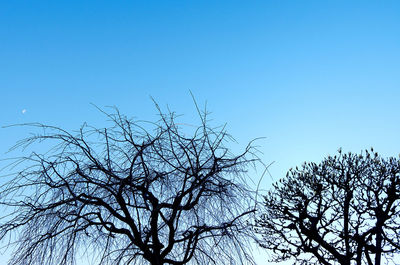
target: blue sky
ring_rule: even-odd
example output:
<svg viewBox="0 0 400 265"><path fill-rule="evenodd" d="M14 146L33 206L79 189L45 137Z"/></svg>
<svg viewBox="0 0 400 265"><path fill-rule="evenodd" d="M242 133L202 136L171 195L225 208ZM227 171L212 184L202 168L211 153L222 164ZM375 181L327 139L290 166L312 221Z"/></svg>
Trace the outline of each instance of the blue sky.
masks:
<svg viewBox="0 0 400 265"><path fill-rule="evenodd" d="M275 162L270 169L274 180L282 177L288 169L305 161L317 161L343 147L344 151L358 152L372 146L385 156L397 156L400 152L399 130L400 126L400 1L367 1L25 1L2 1L0 5L0 125L30 122L40 122L76 129L85 121L104 127L103 117L90 103L100 106L115 105L126 115L153 120L157 116L150 95L163 107L168 106L182 115L186 122L195 123L196 112L189 92L190 89L201 106L206 102L215 124L228 123L228 129L242 147L255 137L267 137L258 143L265 163ZM18 139L28 135L26 128L0 129L0 157L5 157L4 152ZM263 187L267 188L271 181L264 178Z"/></svg>

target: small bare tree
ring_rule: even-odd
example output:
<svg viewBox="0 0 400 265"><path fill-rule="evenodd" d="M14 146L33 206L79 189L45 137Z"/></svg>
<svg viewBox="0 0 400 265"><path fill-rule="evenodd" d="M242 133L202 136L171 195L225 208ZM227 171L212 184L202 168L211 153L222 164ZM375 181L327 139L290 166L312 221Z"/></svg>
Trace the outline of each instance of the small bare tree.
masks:
<svg viewBox="0 0 400 265"><path fill-rule="evenodd" d="M310 163L304 164L303 167L290 170L285 178L280 180L264 198L264 208L260 217L256 222L256 230L263 237L260 241L261 246L272 251L272 261L282 261L294 258L300 264L339 264L343 265L358 264L378 265L382 263L382 257L389 264L394 264L394 257L399 258L400 248L400 160L395 158L384 159L372 151L360 155L348 153L344 155L340 150L337 156L325 158L320 164Z"/></svg>
<svg viewBox="0 0 400 265"><path fill-rule="evenodd" d="M201 123L198 128L183 132L176 120L174 113L160 114L160 120L152 124L128 119L116 110L109 114L105 113L112 123L111 127L99 129L84 125L78 132L72 133L57 127L39 124L28 124L42 129L44 133L22 140L14 148L28 148L34 143L52 142L52 147L45 153L33 153L17 160L18 167L23 167L9 181L1 186L0 203L8 209L9 214L0 219L0 238L6 240L6 244L15 246L15 252L10 264L17 265L44 264L74 264L83 251L94 257L92 262L98 264L223 264L252 264L248 241L250 233L248 218L254 211L253 193L247 184L246 170L250 163L257 161L250 143L240 155L233 155L225 145L231 140L224 127L212 128L208 126L206 113L200 113Z"/></svg>

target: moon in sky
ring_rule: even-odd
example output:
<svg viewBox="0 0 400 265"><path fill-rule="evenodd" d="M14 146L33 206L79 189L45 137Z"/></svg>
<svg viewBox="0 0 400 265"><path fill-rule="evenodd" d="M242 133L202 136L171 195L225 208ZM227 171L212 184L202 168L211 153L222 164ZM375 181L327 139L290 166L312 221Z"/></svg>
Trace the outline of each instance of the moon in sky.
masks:
<svg viewBox="0 0 400 265"><path fill-rule="evenodd" d="M22 114L25 114L27 110L25 109L23 109L22 112Z"/></svg>

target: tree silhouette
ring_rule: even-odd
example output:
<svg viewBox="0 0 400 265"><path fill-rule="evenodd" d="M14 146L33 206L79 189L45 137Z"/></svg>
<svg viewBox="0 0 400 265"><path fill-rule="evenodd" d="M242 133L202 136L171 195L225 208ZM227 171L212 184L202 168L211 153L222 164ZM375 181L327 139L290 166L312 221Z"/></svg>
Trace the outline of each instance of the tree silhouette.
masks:
<svg viewBox="0 0 400 265"><path fill-rule="evenodd" d="M52 147L41 153L34 152L15 161L16 168L22 167L10 181L1 186L0 196L1 204L7 207L9 214L1 219L0 236L9 245L15 245L15 252L10 264L20 265L39 264L73 264L80 255L86 254L92 256L92 262L98 264L202 264L252 264L248 241L251 232L249 218L254 211L253 193L246 183L246 168L256 160L251 142L240 155L233 155L225 145L232 140L223 127L212 128L208 126L207 113L200 113L201 125L193 130L179 126L174 113L160 114L160 119L153 123L129 119L116 110L106 114L112 125L102 130L84 124L78 132L72 133L57 127L39 124L28 124L43 129L42 133L20 141L14 148L23 148L43 146L43 141L51 141Z"/></svg>
<svg viewBox="0 0 400 265"><path fill-rule="evenodd" d="M381 264L382 258L389 263L400 251L400 160L395 158L384 159L372 151L361 154L344 154L339 150L339 154L333 157L329 156L319 164L311 163L304 164L301 168L291 169L285 178L273 185L273 189L264 197L264 206L262 215L256 221L255 229L261 236L259 243L263 247L272 251L272 261L281 261L293 258L300 264Z"/></svg>

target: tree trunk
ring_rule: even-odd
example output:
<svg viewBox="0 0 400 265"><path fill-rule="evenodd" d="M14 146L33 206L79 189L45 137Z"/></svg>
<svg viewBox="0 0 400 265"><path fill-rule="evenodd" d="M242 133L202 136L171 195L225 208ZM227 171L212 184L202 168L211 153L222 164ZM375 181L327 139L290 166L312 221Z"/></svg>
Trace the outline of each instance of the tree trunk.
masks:
<svg viewBox="0 0 400 265"><path fill-rule="evenodd" d="M151 265L163 265L164 264L161 259L157 258L154 258L150 261Z"/></svg>
<svg viewBox="0 0 400 265"><path fill-rule="evenodd" d="M378 216L376 226L376 248L375 261L375 265L380 265L381 263L382 246L383 234L383 226L384 220L379 216L382 216L384 214L379 211L377 215Z"/></svg>
<svg viewBox="0 0 400 265"><path fill-rule="evenodd" d="M347 191L344 203L344 216L343 214L344 220L343 219L344 234L345 248L346 254L345 252L346 259L348 262L348 264L350 264L351 256L350 240L349 231L349 215L350 203L353 196L352 191L349 187L348 189L350 189Z"/></svg>

